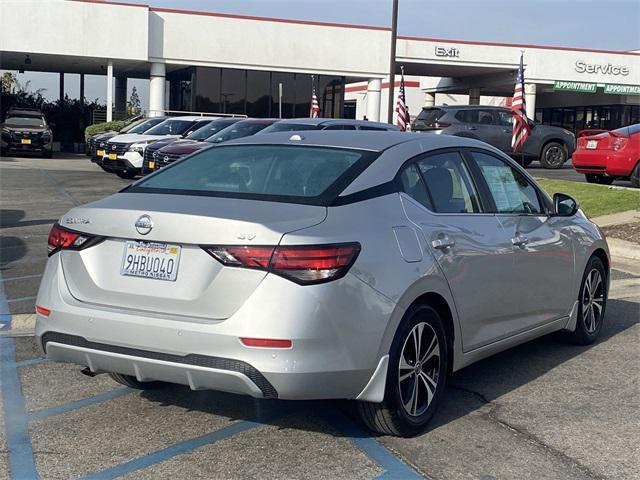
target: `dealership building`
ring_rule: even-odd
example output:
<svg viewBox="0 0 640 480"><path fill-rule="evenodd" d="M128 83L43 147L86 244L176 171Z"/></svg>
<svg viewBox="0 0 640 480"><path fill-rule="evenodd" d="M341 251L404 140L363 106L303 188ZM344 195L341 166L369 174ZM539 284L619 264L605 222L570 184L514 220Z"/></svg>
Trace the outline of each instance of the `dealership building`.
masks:
<svg viewBox="0 0 640 480"><path fill-rule="evenodd" d="M93 0L5 0L0 3L0 69L52 72L80 74L81 99L85 75L104 75L107 79L107 118L111 118L126 109L127 79L149 79L149 114L156 115L178 112L200 112L240 114L256 117L308 117L312 88L317 93L323 117L352 117L386 121L389 84L387 80L391 34L390 28L290 20L179 10ZM397 74L403 65L406 76L407 103L413 116L423 107L442 103L507 104L512 94L520 56L524 54L528 114L542 123L561 126L574 131L587 127L610 128L640 122L640 53L466 41L398 36L396 50ZM395 97L400 80L396 75Z"/></svg>

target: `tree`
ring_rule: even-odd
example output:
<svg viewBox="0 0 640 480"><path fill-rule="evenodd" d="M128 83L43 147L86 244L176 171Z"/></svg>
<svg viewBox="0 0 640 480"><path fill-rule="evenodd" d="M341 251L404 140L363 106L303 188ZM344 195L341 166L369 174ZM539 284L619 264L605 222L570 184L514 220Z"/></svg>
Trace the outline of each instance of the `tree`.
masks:
<svg viewBox="0 0 640 480"><path fill-rule="evenodd" d="M9 72L4 72L0 78L0 84L2 91L13 94L15 91L18 83L16 74Z"/></svg>
<svg viewBox="0 0 640 480"><path fill-rule="evenodd" d="M130 115L137 114L141 113L141 104L139 96L137 90L136 86L133 86L132 92L127 105L127 110Z"/></svg>

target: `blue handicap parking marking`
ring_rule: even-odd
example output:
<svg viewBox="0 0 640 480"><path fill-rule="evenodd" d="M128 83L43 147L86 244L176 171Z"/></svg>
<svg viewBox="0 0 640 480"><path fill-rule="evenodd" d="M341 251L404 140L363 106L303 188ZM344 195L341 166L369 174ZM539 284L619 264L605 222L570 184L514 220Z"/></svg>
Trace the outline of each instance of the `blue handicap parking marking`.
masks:
<svg viewBox="0 0 640 480"><path fill-rule="evenodd" d="M12 316L10 311L9 304L6 297L4 290L4 283L2 280L2 276L0 271L0 330L9 329L11 325Z"/></svg>
<svg viewBox="0 0 640 480"><path fill-rule="evenodd" d="M25 404L17 368L15 364L15 347L13 337L0 337L0 377L2 385L2 394L7 445L9 460L9 466L12 478L20 480L27 479L38 479L38 474L35 463L31 441L28 430L27 416L25 410Z"/></svg>
<svg viewBox="0 0 640 480"><path fill-rule="evenodd" d="M338 420L331 423L341 430L356 446L372 460L385 470L378 478L383 479L406 480L419 479L424 478L413 469L413 468L403 461L387 448L375 439L372 435L343 414L339 414Z"/></svg>

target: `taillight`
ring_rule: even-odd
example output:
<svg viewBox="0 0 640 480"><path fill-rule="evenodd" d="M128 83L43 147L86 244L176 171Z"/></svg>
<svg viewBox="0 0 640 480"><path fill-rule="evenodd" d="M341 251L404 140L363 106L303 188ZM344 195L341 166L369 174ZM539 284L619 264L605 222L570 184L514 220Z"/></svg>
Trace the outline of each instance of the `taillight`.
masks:
<svg viewBox="0 0 640 480"><path fill-rule="evenodd" d="M302 285L316 284L338 279L344 276L355 261L360 251L360 243L348 243L346 244L283 246L203 246L202 248L224 265L265 270L291 280Z"/></svg>
<svg viewBox="0 0 640 480"><path fill-rule="evenodd" d="M624 137L614 137L611 144L613 150L616 151L623 149L626 145L628 141L628 138Z"/></svg>
<svg viewBox="0 0 640 480"><path fill-rule="evenodd" d="M582 136L578 138L577 143L577 148L581 149L585 149L586 147L586 141L587 143L585 136Z"/></svg>
<svg viewBox="0 0 640 480"><path fill-rule="evenodd" d="M437 128L446 128L450 126L451 124L452 123L436 121L434 124L434 127Z"/></svg>
<svg viewBox="0 0 640 480"><path fill-rule="evenodd" d="M96 238L94 237L80 233L64 229L57 223L52 226L48 239L48 257L59 251L66 249L78 250L88 245L89 240Z"/></svg>

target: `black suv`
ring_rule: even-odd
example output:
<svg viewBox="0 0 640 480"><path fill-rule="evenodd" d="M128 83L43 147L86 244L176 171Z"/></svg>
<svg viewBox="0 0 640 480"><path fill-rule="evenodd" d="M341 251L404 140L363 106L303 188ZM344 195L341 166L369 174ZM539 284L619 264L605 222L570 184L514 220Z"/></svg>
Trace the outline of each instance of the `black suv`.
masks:
<svg viewBox="0 0 640 480"><path fill-rule="evenodd" d="M431 132L473 138L486 142L501 150L526 166L535 160L539 160L543 167L552 169L561 168L574 152L576 141L573 133L559 127L537 124L530 120L531 132L522 148L517 154L513 153L511 145L512 131L512 114L508 108L492 106L466 105L450 106L424 107L412 124L412 132Z"/></svg>
<svg viewBox="0 0 640 480"><path fill-rule="evenodd" d="M8 111L4 121L1 125L1 133L0 150L3 155L7 152L39 153L46 158L51 158L52 154L52 132L47 122L43 113L37 109L23 108L22 109L14 108Z"/></svg>

